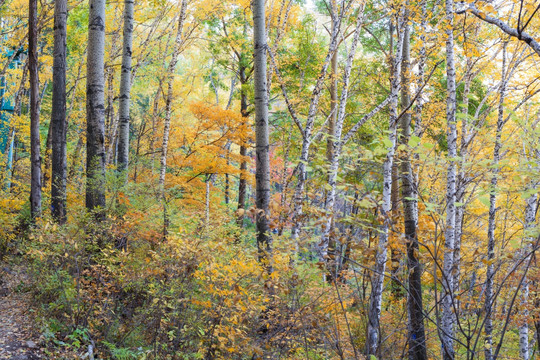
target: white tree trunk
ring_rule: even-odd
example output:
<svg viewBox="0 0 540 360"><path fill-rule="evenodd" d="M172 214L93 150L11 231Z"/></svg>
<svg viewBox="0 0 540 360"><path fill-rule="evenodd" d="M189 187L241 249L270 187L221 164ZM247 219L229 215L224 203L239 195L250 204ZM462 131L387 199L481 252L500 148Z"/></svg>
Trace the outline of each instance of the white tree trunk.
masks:
<svg viewBox="0 0 540 360"><path fill-rule="evenodd" d="M257 230L257 241L259 256L259 260L265 265L267 272L272 273L271 256L271 240L269 224L270 182L269 137L269 109L267 83L267 39L265 27L265 0L254 0L252 4L253 8L253 15L254 57L255 118L256 148L256 204L257 212L256 216Z"/></svg>
<svg viewBox="0 0 540 360"><path fill-rule="evenodd" d="M331 157L330 167L328 181L330 188L327 194L326 205L327 220L323 232L320 251L320 256L323 262L327 259L330 232L332 227L335 199L336 187L336 183L342 146L341 143L343 124L345 118L349 87L351 70L363 22L364 5L361 5L356 20L356 27L344 70L342 90L337 111L337 120L334 126L333 140L327 144L331 147L327 152Z"/></svg>
<svg viewBox="0 0 540 360"><path fill-rule="evenodd" d="M455 316L453 309L453 272L454 260L453 262L455 231L455 207L456 185L457 129L456 128L456 92L454 54L453 19L454 15L454 5L453 0L446 0L446 36L447 86L447 106L446 110L447 130L448 156L446 199L446 225L442 281L444 292L442 300L443 305L441 330L442 348L443 360L454 360L454 354L453 339L454 333L453 328Z"/></svg>
<svg viewBox="0 0 540 360"><path fill-rule="evenodd" d="M119 101L119 126L118 149L117 159L118 163L118 171L125 172L125 178L127 181L127 174L129 159L129 141L130 119L130 101L131 79L132 48L133 26L134 4L134 0L124 0L124 7L123 47L122 60Z"/></svg>
<svg viewBox="0 0 540 360"><path fill-rule="evenodd" d="M494 267L493 263L495 256L495 231L496 209L496 196L498 180L497 176L499 171L498 166L500 159L501 139L504 122L504 103L507 80L506 77L506 43L504 43L501 77L502 81L500 86L497 125L493 156L492 173L492 177L490 183L490 201L487 238L488 236L487 261L485 295L485 324L484 328L485 332L485 360L492 360L492 334L493 330L492 315L494 299L493 294L493 287Z"/></svg>
<svg viewBox="0 0 540 360"><path fill-rule="evenodd" d="M172 57L167 70L167 95L165 101L165 114L163 136L160 165L160 170L159 183L162 193L164 189L166 169L167 167L167 156L172 110L173 86L175 70L180 52L182 43L182 32L186 14L187 0L183 0L181 5L176 36L173 49Z"/></svg>
<svg viewBox="0 0 540 360"><path fill-rule="evenodd" d="M367 350L368 354L376 354L380 340L379 327L382 299L382 293L384 281L384 274L386 266L388 245L388 234L390 223L391 199L392 173L393 163L396 145L396 135L398 115L398 102L399 98L402 55L403 51L404 23L399 17L398 35L397 48L396 54L392 62L390 105L389 128L389 135L390 145L387 149L387 153L383 168L383 189L381 215L384 219L384 223L381 225L380 230L377 248L375 268L372 279L372 287L369 308L368 319L367 342Z"/></svg>
<svg viewBox="0 0 540 360"><path fill-rule="evenodd" d="M529 329L528 325L529 315L528 307L529 297L529 281L526 277L523 282L522 289L521 312L522 322L519 326L519 337L520 355L523 360L529 360L530 356L529 337ZM524 239L524 244L529 244L533 240L527 232L535 227L538 194L534 194L527 199L525 213L525 223L524 230L525 234ZM530 245L525 245L525 254L529 253L532 249Z"/></svg>
<svg viewBox="0 0 540 360"><path fill-rule="evenodd" d="M86 205L89 210L99 207L105 207L104 177L105 175L105 146L104 142L105 134L105 127L104 120L105 116L104 95L104 58L105 36L105 0L90 0L89 27L87 58L87 135L87 176Z"/></svg>
<svg viewBox="0 0 540 360"><path fill-rule="evenodd" d="M295 242L298 250L298 243L297 241L302 224L303 208L303 203L304 189L306 177L306 165L308 160L310 148L312 141L312 134L315 120L318 110L318 105L328 68L334 55L337 50L338 44L338 36L340 31L341 21L340 17L332 20L335 24L332 29L330 38L330 42L327 54L315 86L313 90L305 126L303 129L303 138L301 151L299 159L299 163L296 170L298 179L293 198L293 205L291 237Z"/></svg>

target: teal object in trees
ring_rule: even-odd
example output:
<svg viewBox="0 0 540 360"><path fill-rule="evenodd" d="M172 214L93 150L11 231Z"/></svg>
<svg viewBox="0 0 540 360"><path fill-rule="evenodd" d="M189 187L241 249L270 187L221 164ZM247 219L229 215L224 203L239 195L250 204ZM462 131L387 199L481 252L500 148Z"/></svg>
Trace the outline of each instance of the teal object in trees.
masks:
<svg viewBox="0 0 540 360"><path fill-rule="evenodd" d="M5 76L0 77L0 152L5 153L10 151L7 146L10 138L10 128L9 119L14 110L14 100L12 96L8 96L9 92L9 89L16 85L7 81ZM21 62L21 55L24 53L22 48L18 50L12 49L7 50L2 48L0 55L13 60L8 64L8 69L14 69L20 66Z"/></svg>
<svg viewBox="0 0 540 360"><path fill-rule="evenodd" d="M14 129L11 129L10 122L11 115L14 111L14 97L9 95L8 89L15 86L15 84L6 80L5 73L4 76L0 77L0 153L7 155L5 170L6 188L10 187L10 174L13 162L14 141L15 137ZM24 52L22 48L18 50L12 49L6 50L5 48L0 50L0 55L12 60L8 65L8 69L14 69L20 66L21 62L21 56Z"/></svg>

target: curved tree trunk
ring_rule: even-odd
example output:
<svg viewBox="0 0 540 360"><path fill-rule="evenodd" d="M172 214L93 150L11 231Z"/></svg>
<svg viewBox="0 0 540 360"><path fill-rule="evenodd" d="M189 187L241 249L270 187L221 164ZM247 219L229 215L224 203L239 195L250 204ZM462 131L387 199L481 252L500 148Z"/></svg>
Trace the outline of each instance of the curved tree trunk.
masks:
<svg viewBox="0 0 540 360"><path fill-rule="evenodd" d="M86 207L90 210L105 207L104 177L105 175L105 151L104 142L105 132L104 119L105 115L104 98L104 56L105 34L105 0L90 0L89 27L87 58L87 102L86 106L87 114L87 170ZM101 219L102 215L97 217Z"/></svg>

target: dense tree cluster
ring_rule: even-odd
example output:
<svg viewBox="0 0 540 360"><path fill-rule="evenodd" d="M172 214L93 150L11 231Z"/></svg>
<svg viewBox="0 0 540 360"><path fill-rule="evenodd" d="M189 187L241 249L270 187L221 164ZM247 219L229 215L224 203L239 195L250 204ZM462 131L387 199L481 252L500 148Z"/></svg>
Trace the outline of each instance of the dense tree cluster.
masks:
<svg viewBox="0 0 540 360"><path fill-rule="evenodd" d="M13 262L20 257L31 275L36 306L35 325L50 358L74 357L169 359L533 359L540 355L540 274L537 257L540 237L537 220L540 161L539 122L540 6L527 0L506 0L494 3L417 0L299 0L152 0L113 2L102 0L0 0L0 255Z"/></svg>

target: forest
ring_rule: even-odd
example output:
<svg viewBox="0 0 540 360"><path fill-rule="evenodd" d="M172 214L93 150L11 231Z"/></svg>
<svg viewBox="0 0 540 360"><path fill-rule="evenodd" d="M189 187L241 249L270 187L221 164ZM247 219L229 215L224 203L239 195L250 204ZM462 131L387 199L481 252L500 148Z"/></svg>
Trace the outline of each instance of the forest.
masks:
<svg viewBox="0 0 540 360"><path fill-rule="evenodd" d="M132 359L451 360L540 359L540 231L537 217L540 183L540 3L530 0L34 0L0 0L0 359Z"/></svg>

